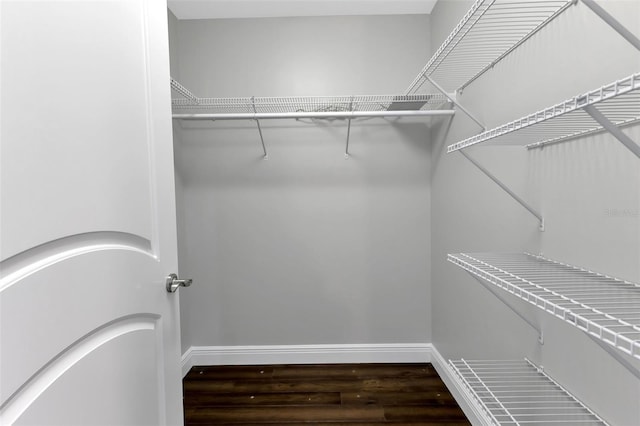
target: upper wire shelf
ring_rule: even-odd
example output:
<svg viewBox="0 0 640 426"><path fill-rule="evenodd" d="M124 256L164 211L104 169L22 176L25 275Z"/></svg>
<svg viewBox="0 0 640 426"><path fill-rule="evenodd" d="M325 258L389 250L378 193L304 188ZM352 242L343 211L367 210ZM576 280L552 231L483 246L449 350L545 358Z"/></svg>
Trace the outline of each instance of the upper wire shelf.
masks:
<svg viewBox="0 0 640 426"><path fill-rule="evenodd" d="M538 307L627 354L640 360L640 284L620 280L530 254L461 253L448 255L448 260L478 277Z"/></svg>
<svg viewBox="0 0 640 426"><path fill-rule="evenodd" d="M492 424L501 425L544 424L583 425L606 425L607 423L579 401L538 367L527 360L492 360L472 361L464 360L450 360L449 364L455 373L454 377L479 405Z"/></svg>
<svg viewBox="0 0 640 426"><path fill-rule="evenodd" d="M532 1L510 0L477 0L406 90L407 95L415 93L431 78L449 92L463 89L562 12L574 2L570 0L548 0Z"/></svg>
<svg viewBox="0 0 640 426"><path fill-rule="evenodd" d="M585 108L589 108L597 105L597 109L612 123L618 126L625 125L640 120L640 72L626 78L601 87L592 91L579 95L553 106L455 143L448 147L447 152L451 152L484 142L517 144L531 147L540 146L590 134L604 129Z"/></svg>
<svg viewBox="0 0 640 426"><path fill-rule="evenodd" d="M311 112L315 113L334 112L369 111L403 111L436 110L449 102L445 96L438 94L428 94L426 95L377 95L355 96L318 96L284 97L247 97L225 98L200 98L172 99L172 105L174 109L225 114L242 113L290 113Z"/></svg>

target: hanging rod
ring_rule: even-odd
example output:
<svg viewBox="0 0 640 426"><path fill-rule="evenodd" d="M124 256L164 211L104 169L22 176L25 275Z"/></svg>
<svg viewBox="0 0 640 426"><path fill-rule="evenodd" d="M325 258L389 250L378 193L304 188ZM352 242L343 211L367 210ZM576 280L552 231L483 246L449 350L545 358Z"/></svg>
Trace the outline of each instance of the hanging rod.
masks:
<svg viewBox="0 0 640 426"><path fill-rule="evenodd" d="M269 119L293 119L316 118L320 119L335 118L364 118L387 117L413 117L436 116L450 116L455 114L455 110L425 110L401 111L357 111L303 112L267 113L197 113L193 114L183 113L174 113L172 117L175 119L190 120L246 120Z"/></svg>

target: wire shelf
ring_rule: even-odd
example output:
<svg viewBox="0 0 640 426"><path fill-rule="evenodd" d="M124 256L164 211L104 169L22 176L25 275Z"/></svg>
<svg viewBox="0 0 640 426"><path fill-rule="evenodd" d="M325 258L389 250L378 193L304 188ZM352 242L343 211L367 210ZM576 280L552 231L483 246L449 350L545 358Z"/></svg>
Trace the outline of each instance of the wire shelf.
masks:
<svg viewBox="0 0 640 426"><path fill-rule="evenodd" d="M623 79L570 99L530 115L463 140L449 146L447 152L453 152L480 143L490 141L497 144L506 143L534 147L582 136L602 130L602 126L592 118L590 114L583 109L594 105L609 121L618 126L631 123L640 120L640 72Z"/></svg>
<svg viewBox="0 0 640 426"><path fill-rule="evenodd" d="M464 88L499 61L572 4L572 0L546 0L532 1L510 0L477 0L407 89L408 94L416 93L427 81L427 76L432 78L449 92Z"/></svg>
<svg viewBox="0 0 640 426"><path fill-rule="evenodd" d="M510 254L484 253L448 254L448 260L478 277L540 308L604 342L633 357L640 359L640 285L610 277L526 253Z"/></svg>
<svg viewBox="0 0 640 426"><path fill-rule="evenodd" d="M472 361L464 360L450 360L449 364L463 388L470 392L474 399L493 423L499 425L543 424L584 425L604 425L608 424L579 401L539 368L526 359L513 361L495 360Z"/></svg>
<svg viewBox="0 0 640 426"><path fill-rule="evenodd" d="M295 97L256 97L175 99L171 101L174 109L226 114L239 113L285 113L308 112L339 112L362 111L402 111L435 110L448 103L448 99L444 96L439 94L428 94L424 95L377 95L355 96L317 96Z"/></svg>

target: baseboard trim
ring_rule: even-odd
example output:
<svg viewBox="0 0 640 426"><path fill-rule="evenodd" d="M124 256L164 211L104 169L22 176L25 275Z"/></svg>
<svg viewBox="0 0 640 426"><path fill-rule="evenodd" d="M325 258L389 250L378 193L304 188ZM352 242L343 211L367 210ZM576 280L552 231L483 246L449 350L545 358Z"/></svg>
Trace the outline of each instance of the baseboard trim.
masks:
<svg viewBox="0 0 640 426"><path fill-rule="evenodd" d="M489 426L493 424L468 390L460 383L446 360L441 355L433 345L431 352L431 362L448 389L473 425Z"/></svg>
<svg viewBox="0 0 640 426"><path fill-rule="evenodd" d="M433 347L430 343L411 343L409 344L362 344L310 345L229 346L192 346L182 355L182 372L184 377L193 366L208 365L250 365L285 364L340 363L391 363L414 362L431 362L431 355Z"/></svg>

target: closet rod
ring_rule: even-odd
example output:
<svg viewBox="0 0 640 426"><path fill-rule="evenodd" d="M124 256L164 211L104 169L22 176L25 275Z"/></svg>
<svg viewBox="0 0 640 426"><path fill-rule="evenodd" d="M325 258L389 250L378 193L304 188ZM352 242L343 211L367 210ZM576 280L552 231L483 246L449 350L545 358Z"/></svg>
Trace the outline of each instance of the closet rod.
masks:
<svg viewBox="0 0 640 426"><path fill-rule="evenodd" d="M320 119L339 118L364 118L387 117L411 117L434 116L454 116L455 110L392 110L390 111L345 111L323 112L306 112L268 113L209 113L191 114L185 113L181 114L175 113L171 116L175 119L192 120L245 120L268 119L293 119L316 118Z"/></svg>

